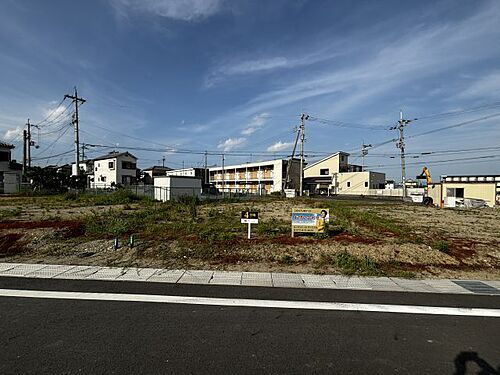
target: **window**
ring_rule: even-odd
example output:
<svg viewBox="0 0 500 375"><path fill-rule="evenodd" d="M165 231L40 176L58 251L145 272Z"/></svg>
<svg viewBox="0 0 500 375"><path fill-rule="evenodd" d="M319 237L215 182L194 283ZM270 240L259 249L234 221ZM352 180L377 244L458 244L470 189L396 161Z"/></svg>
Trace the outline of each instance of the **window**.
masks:
<svg viewBox="0 0 500 375"><path fill-rule="evenodd" d="M102 182L106 182L106 176L100 176L101 183Z"/></svg>
<svg viewBox="0 0 500 375"><path fill-rule="evenodd" d="M136 163L131 162L127 161L122 161L122 169L136 170Z"/></svg>
<svg viewBox="0 0 500 375"><path fill-rule="evenodd" d="M323 169L320 169L320 175L329 175L329 169L327 168Z"/></svg>
<svg viewBox="0 0 500 375"><path fill-rule="evenodd" d="M6 162L4 161L10 161L10 152L2 151L0 151L0 161Z"/></svg>
<svg viewBox="0 0 500 375"><path fill-rule="evenodd" d="M97 169L99 168L95 167L95 171L99 170Z"/></svg>
<svg viewBox="0 0 500 375"><path fill-rule="evenodd" d="M342 155L341 154L340 159L343 163L344 161L344 156Z"/></svg>
<svg viewBox="0 0 500 375"><path fill-rule="evenodd" d="M447 188L446 191L446 196L450 197L463 198L464 198L464 188Z"/></svg>
<svg viewBox="0 0 500 375"><path fill-rule="evenodd" d="M110 162L108 162L108 167L110 170L114 170L115 166L114 168L114 162L112 161Z"/></svg>
<svg viewBox="0 0 500 375"><path fill-rule="evenodd" d="M351 182L349 180L347 183L347 187L349 188L351 186Z"/></svg>
<svg viewBox="0 0 500 375"><path fill-rule="evenodd" d="M366 180L364 184L366 188L368 187L368 183Z"/></svg>

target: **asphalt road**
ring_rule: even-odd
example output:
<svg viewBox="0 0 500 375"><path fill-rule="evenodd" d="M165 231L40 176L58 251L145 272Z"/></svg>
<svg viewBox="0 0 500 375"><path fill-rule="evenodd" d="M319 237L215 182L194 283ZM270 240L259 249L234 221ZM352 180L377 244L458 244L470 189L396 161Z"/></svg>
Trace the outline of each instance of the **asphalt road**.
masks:
<svg viewBox="0 0 500 375"><path fill-rule="evenodd" d="M295 374L310 373L429 374L478 373L480 368L494 374L500 370L500 318L494 318L337 311L243 307L229 307L157 303L72 300L0 297L0 374L135 374L278 373ZM466 307L500 308L500 296L455 295L334 290L318 290L117 282L0 278L0 289L37 290L152 294L304 301L330 301Z"/></svg>

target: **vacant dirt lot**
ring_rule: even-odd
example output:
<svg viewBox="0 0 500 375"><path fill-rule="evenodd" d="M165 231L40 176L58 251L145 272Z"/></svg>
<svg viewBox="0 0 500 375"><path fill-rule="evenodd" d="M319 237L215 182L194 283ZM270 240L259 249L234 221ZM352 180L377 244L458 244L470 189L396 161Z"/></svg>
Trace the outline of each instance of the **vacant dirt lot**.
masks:
<svg viewBox="0 0 500 375"><path fill-rule="evenodd" d="M500 209L457 210L430 208L398 202L295 199L269 198L245 201L198 202L192 200L176 203L159 203L141 199L120 191L112 194L99 196L81 195L69 195L30 197L0 197L0 261L127 266L146 266L184 268L325 273L338 273L411 277L450 277L476 279L500 279ZM290 238L290 215L292 207L321 207L330 209L331 218L327 234ZM239 212L247 208L260 211L260 223L253 226L254 239L246 240L246 226L239 222ZM115 237L120 240L119 249L112 248ZM133 246L127 243L132 235L134 240Z"/></svg>

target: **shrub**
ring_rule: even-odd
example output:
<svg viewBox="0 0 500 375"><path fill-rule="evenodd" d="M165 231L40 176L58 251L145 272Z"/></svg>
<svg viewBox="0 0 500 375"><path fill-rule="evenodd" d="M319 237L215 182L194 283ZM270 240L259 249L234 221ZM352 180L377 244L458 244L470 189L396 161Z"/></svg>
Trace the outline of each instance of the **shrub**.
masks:
<svg viewBox="0 0 500 375"><path fill-rule="evenodd" d="M353 255L348 253L346 250L342 252L337 254L334 261L336 266L340 268L344 273L349 274L356 274L368 276L376 276L382 273L377 264L374 260L366 256L361 259Z"/></svg>
<svg viewBox="0 0 500 375"><path fill-rule="evenodd" d="M280 257L279 262L285 264L289 264L293 263L293 257L287 254L284 254Z"/></svg>
<svg viewBox="0 0 500 375"><path fill-rule="evenodd" d="M440 240L433 243L432 248L436 249L437 250L446 254L448 254L450 250L450 244L448 241Z"/></svg>

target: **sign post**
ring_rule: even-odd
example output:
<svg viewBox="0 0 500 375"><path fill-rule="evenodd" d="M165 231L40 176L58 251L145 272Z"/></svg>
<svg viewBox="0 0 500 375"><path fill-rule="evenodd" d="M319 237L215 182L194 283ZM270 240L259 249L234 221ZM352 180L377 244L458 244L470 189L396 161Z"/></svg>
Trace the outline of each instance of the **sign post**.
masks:
<svg viewBox="0 0 500 375"><path fill-rule="evenodd" d="M250 239L251 237L251 224L258 224L258 212L252 211L242 211L241 214L241 223L244 223L248 224L248 237L246 238Z"/></svg>
<svg viewBox="0 0 500 375"><path fill-rule="evenodd" d="M324 233L325 231L326 225L329 221L329 209L292 209L292 238L297 233Z"/></svg>

